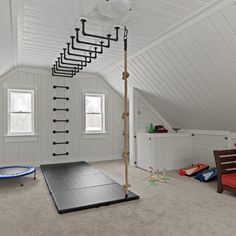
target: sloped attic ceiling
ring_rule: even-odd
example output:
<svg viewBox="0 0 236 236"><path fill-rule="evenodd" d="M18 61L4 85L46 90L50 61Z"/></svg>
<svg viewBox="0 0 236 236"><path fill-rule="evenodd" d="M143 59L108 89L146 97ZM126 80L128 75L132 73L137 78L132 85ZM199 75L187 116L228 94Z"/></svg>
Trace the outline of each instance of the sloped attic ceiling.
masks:
<svg viewBox="0 0 236 236"><path fill-rule="evenodd" d="M12 21L11 14L11 8L10 1L3 0L1 3L0 12L0 66L0 75L1 75L8 70L14 66L13 38L12 29L12 24L11 19Z"/></svg>
<svg viewBox="0 0 236 236"><path fill-rule="evenodd" d="M236 131L236 107L235 103L236 97L236 8L233 0L131 0L134 9L128 17L117 22L111 22L97 14L96 6L97 0L1 0L0 17L0 76L13 67L21 65L50 68L54 61L58 56L78 22L80 17L88 17L92 23L88 25L88 31L95 33L101 32L108 33L114 24L126 24L129 29L129 59L130 85L140 90L143 95L173 127L204 129L227 130ZM122 93L122 85L121 74L123 70L121 60L123 56L122 49L122 39L116 43L100 57L86 68L86 72L96 72L102 75L109 84L118 91Z"/></svg>
<svg viewBox="0 0 236 236"><path fill-rule="evenodd" d="M141 93L173 127L197 129L204 129L236 131L236 21L236 6L234 1L221 1L220 3L186 23L178 27L143 50L130 57L129 61L130 85L140 90ZM120 76L122 69L122 64L116 64L113 68L102 73L108 83L122 93L122 83Z"/></svg>
<svg viewBox="0 0 236 236"><path fill-rule="evenodd" d="M175 24L209 6L215 0L131 0L133 9L128 16L121 20L112 21L99 15L96 7L98 0L1 0L0 17L0 61L1 65L0 70L0 76L10 68L21 65L29 66L50 68L69 39L69 36L73 34L74 27L79 25L79 21L80 17L85 17L90 20L87 28L89 32L96 33L106 33L112 30L114 24L122 25L127 24L129 31L129 53L133 54L151 42L164 32ZM111 64L115 63L121 60L122 56L122 40L118 43L114 43L111 48L86 68L85 72L97 72L109 68Z"/></svg>

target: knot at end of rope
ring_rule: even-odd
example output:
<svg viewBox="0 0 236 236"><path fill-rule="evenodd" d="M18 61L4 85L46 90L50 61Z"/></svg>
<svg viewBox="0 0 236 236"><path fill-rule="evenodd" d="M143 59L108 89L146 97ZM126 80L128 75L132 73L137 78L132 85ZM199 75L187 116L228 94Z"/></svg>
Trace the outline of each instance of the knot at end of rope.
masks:
<svg viewBox="0 0 236 236"><path fill-rule="evenodd" d="M125 183L122 187L124 191L128 191L128 188L132 187L131 186L130 184L126 185Z"/></svg>

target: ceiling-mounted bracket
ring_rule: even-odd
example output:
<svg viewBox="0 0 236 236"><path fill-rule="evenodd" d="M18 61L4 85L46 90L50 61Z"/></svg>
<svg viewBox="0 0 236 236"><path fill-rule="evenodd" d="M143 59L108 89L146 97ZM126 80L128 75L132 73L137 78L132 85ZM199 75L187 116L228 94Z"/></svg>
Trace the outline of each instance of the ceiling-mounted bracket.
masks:
<svg viewBox="0 0 236 236"><path fill-rule="evenodd" d="M52 69L51 67L52 71L52 76L65 77L71 78L74 76L71 74L64 73L56 72L54 66L56 65L54 65Z"/></svg>
<svg viewBox="0 0 236 236"><path fill-rule="evenodd" d="M91 59L96 59L97 57L97 48L95 48L95 52L93 57L92 53L93 54L92 52L89 52L89 56L88 56L81 54L76 54L71 52L70 49L70 43L67 43L67 51L68 55L78 57L84 57L86 61L86 62L90 63L91 61ZM86 60L89 58L89 61Z"/></svg>
<svg viewBox="0 0 236 236"><path fill-rule="evenodd" d="M63 55L65 54L61 53L60 52L60 57L57 58L60 59L61 63L64 65L77 66L81 71L83 69L84 65L82 64L74 63L70 63L63 61Z"/></svg>
<svg viewBox="0 0 236 236"><path fill-rule="evenodd" d="M58 59L55 63L57 62L59 67L59 68L66 69L74 70L76 74L77 73L80 71L80 70L78 66L76 67L77 66L71 67L73 66L64 65L62 64L60 58L58 58Z"/></svg>
<svg viewBox="0 0 236 236"><path fill-rule="evenodd" d="M83 41L79 39L79 33L80 29L79 28L75 28L76 34L76 42L78 43L94 46L100 46L100 44L96 43L89 42L87 41ZM108 35L107 44L104 44L104 42L102 41L99 43L103 42L103 46L103 47L108 48L110 48L110 39L111 35Z"/></svg>
<svg viewBox="0 0 236 236"><path fill-rule="evenodd" d="M74 50L82 51L84 52L88 52L102 54L103 52L103 46L104 42L102 41L100 42L100 49L99 51L95 50L97 51L93 50L95 51L91 50L82 48L79 48L75 47L75 36L71 36L71 48ZM94 49L98 47L99 47L99 46L95 46Z"/></svg>
<svg viewBox="0 0 236 236"><path fill-rule="evenodd" d="M96 38L108 40L108 39L112 41L118 41L119 39L119 31L120 27L118 26L116 26L114 27L115 31L115 36L113 39L110 34L107 34L107 37L102 36L88 33L85 32L85 23L88 21L85 19L81 19L82 27L82 34L85 36L87 36Z"/></svg>
<svg viewBox="0 0 236 236"><path fill-rule="evenodd" d="M81 57L85 58L86 59L91 57L86 55L80 54L76 54L71 52L70 49L70 43L67 43L67 51L68 55L72 56Z"/></svg>
<svg viewBox="0 0 236 236"><path fill-rule="evenodd" d="M68 74L66 73L74 75L77 74L73 71L75 70L70 69L72 70L67 70L59 68L58 69L58 64L56 61L55 65L53 65L55 72L61 73L59 72L61 72L65 74Z"/></svg>
<svg viewBox="0 0 236 236"><path fill-rule="evenodd" d="M89 60L88 62L86 57L85 60L80 60L72 58L68 58L66 54L67 54L66 49L67 48L63 48L64 54L63 55L65 60L77 62L79 62L83 63L84 68L86 66L88 65L86 64L91 62L91 58L90 61Z"/></svg>

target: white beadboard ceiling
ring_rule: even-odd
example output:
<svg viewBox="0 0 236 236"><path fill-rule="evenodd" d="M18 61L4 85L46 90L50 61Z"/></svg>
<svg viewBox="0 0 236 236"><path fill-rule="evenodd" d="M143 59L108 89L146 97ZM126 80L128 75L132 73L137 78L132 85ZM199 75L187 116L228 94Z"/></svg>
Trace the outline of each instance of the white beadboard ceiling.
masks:
<svg viewBox="0 0 236 236"><path fill-rule="evenodd" d="M129 31L129 50L130 54L137 52L164 32L174 25L206 8L216 0L131 0L132 4L132 10L128 17L121 20L111 21L103 17L99 17L96 8L98 0L6 0L1 0L0 19L0 48L1 52L0 57L0 62L3 62L0 68L0 75L7 71L11 67L21 65L43 67L50 68L69 39L69 37L74 31L74 27L79 25L79 19L84 16L89 20L87 30L93 33L101 33L105 34L112 29L113 24L123 25L127 24ZM112 43L111 48L105 51L105 53L87 67L85 72L98 72L107 69L113 64L121 60L122 56L122 40L118 43Z"/></svg>
<svg viewBox="0 0 236 236"><path fill-rule="evenodd" d="M207 129L236 131L236 33L236 4L232 1L221 1L221 7L216 8L186 27L179 27L175 33L170 33L168 37L158 41L145 50L132 56L129 61L130 85L140 90L141 93L173 127L200 129ZM113 66L110 71L104 71L103 75L110 84L119 91L122 92L122 82L120 76L122 69L122 65Z"/></svg>
<svg viewBox="0 0 236 236"><path fill-rule="evenodd" d="M0 75L10 69L14 64L14 52L13 45L12 20L11 15L12 17L11 6L10 1L6 0L2 0L1 2L0 13L0 66Z"/></svg>

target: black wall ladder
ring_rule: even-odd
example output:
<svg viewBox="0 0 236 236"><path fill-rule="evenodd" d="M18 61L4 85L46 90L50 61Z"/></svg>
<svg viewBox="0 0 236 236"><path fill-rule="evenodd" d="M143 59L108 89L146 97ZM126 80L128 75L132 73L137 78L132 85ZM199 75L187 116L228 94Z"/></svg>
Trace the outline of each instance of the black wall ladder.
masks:
<svg viewBox="0 0 236 236"><path fill-rule="evenodd" d="M53 147L53 151L52 155L53 157L62 156L69 156L69 136L70 132L68 127L70 122L69 115L70 108L69 107L69 102L70 100L68 95L70 90L69 86L63 85L59 84L61 85L53 85L53 106L52 110L53 114L53 120L52 118L53 128L52 132L53 136L53 140L52 143Z"/></svg>

